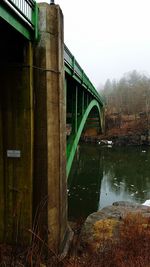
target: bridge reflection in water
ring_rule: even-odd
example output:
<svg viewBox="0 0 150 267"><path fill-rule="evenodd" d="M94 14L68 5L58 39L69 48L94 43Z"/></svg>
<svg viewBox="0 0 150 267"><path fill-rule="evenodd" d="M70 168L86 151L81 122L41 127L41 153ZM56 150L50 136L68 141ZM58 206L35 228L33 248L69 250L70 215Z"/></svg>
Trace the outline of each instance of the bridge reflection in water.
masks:
<svg viewBox="0 0 150 267"><path fill-rule="evenodd" d="M86 218L89 214L98 210L101 187L101 183L103 175L103 160L101 154L101 150L97 149L96 146L88 144L80 144L69 176L69 189L68 193L69 205L69 219Z"/></svg>
<svg viewBox="0 0 150 267"><path fill-rule="evenodd" d="M72 169L69 176L69 181L70 185L68 194L69 204L69 215L70 219L86 218L89 214L109 205L116 201L129 201L140 204L145 202L145 200L150 199L150 167L149 163L150 157L150 150L148 147L143 149L142 147L114 147L110 148L92 144L85 144L81 143L75 158Z"/></svg>

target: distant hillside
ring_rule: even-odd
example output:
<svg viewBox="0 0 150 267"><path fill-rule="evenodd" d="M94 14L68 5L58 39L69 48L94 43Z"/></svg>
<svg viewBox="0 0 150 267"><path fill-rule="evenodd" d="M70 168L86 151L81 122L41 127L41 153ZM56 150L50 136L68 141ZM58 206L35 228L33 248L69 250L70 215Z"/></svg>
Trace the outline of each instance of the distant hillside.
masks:
<svg viewBox="0 0 150 267"><path fill-rule="evenodd" d="M105 137L109 138L116 137L125 136L123 135L130 136L139 136L144 139L145 137L148 142L150 134L150 130L149 132L150 126L150 78L143 74L137 73L137 71L126 73L118 82L114 80L114 81L107 80L104 87L103 91L100 92L104 97L106 101L106 113L105 122L106 128Z"/></svg>

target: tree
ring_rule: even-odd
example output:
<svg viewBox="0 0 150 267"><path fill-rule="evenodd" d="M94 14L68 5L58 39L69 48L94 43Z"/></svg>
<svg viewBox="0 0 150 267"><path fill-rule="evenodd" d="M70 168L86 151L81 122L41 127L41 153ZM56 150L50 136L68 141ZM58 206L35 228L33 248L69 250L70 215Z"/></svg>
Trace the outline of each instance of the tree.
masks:
<svg viewBox="0 0 150 267"><path fill-rule="evenodd" d="M147 129L149 126L150 102L150 78L148 77L144 74L139 73L135 70L131 71L133 72L129 72L124 75L119 81L114 80L111 82L108 78L107 80L102 91L102 93L106 100L107 108L107 117L111 123L112 126L112 117L116 115L117 117L118 115L118 121L122 122L122 117L133 116L136 122L137 122L142 113L145 117L148 123L144 125ZM110 117L111 115L111 119L110 121Z"/></svg>

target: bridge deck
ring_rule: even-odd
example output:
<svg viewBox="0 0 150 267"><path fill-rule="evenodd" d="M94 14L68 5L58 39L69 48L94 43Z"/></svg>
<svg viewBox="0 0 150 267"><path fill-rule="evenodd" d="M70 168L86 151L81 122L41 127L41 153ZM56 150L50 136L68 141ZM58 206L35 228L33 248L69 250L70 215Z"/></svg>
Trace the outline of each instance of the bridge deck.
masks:
<svg viewBox="0 0 150 267"><path fill-rule="evenodd" d="M74 78L78 83L82 84L82 86L86 88L94 98L98 101L101 106L103 106L104 102L102 98L97 91L87 76L84 72L82 68L81 68L79 64L76 60L75 58L69 50L65 44L64 49L64 54L65 70L68 74Z"/></svg>
<svg viewBox="0 0 150 267"><path fill-rule="evenodd" d="M38 8L36 2L33 0L1 0L0 7L0 17L8 23L23 35L29 40L37 39L38 37Z"/></svg>

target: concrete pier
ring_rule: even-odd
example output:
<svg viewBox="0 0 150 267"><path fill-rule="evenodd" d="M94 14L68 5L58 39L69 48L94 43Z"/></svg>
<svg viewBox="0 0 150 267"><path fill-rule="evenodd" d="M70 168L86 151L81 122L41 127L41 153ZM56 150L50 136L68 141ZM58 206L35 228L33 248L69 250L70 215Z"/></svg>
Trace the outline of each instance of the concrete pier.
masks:
<svg viewBox="0 0 150 267"><path fill-rule="evenodd" d="M29 245L32 239L41 246L42 245L37 236L47 244L56 253L63 253L71 235L67 222L67 192L66 169L66 96L64 82L64 48L63 25L63 15L58 5L39 4L39 39L36 44L27 40L19 33L4 21L1 21L1 26L0 32L3 37L0 44L0 124L0 242L25 245Z"/></svg>
<svg viewBox="0 0 150 267"><path fill-rule="evenodd" d="M44 3L39 5L39 22L40 40L35 49L34 65L35 65L34 73L35 81L35 136L35 148L34 153L35 157L34 198L34 210L39 206L38 213L38 227L40 235L43 239L47 236L49 246L60 254L63 250L69 234L67 223L67 194L66 171L66 99L64 83L64 47L63 24L63 16L59 6L55 5L49 5Z"/></svg>
<svg viewBox="0 0 150 267"><path fill-rule="evenodd" d="M0 32L3 37L0 44L0 242L27 245L31 240L31 234L28 229L32 229L32 195L33 173L33 77L32 72L33 58L32 47L31 43L25 40L19 33L12 29L2 21Z"/></svg>

